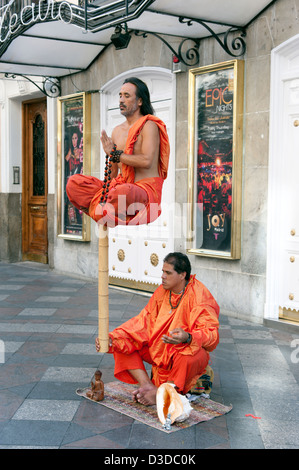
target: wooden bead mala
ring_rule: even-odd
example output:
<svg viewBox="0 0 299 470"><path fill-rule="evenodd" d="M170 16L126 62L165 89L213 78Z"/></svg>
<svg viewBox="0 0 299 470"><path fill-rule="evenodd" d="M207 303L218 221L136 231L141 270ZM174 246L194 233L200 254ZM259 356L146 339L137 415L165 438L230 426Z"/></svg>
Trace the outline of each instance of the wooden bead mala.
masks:
<svg viewBox="0 0 299 470"><path fill-rule="evenodd" d="M109 189L111 182L112 163L119 163L120 161L120 155L124 152L121 150L116 150L116 144L114 144L113 149L110 155L106 155L105 167L103 185L103 190L102 195L100 199L100 204L105 204L107 201L109 190Z"/></svg>

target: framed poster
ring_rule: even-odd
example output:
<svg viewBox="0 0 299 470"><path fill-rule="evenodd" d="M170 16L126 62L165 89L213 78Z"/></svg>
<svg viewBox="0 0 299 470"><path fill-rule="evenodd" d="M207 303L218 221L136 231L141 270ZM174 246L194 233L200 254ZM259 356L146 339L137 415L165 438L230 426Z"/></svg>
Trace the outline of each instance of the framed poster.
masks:
<svg viewBox="0 0 299 470"><path fill-rule="evenodd" d="M58 99L58 162L57 166L58 172L58 192L57 199L58 203L57 212L57 233L59 237L80 241L90 241L90 218L80 210L74 207L70 202L66 193L66 187L69 177L76 174L90 174L90 128L91 124L90 119L91 110L90 99L91 94L83 93L73 94Z"/></svg>
<svg viewBox="0 0 299 470"><path fill-rule="evenodd" d="M190 70L189 75L189 114L188 118L189 152L188 179L189 183L188 194L188 253L197 255L236 259L241 257L241 203L242 181L242 142L244 67L244 62L240 60L226 62Z"/></svg>

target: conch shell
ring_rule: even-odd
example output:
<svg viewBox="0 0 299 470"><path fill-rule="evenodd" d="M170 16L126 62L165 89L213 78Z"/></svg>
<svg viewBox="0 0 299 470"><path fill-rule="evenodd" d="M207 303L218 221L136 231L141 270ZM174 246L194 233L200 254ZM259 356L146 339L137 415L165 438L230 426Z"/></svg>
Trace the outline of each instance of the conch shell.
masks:
<svg viewBox="0 0 299 470"><path fill-rule="evenodd" d="M175 422L182 422L188 418L192 409L188 400L185 396L181 395L174 389L175 385L171 383L165 383L160 385L157 391L156 398L156 404L159 421L164 425L166 421L166 418L170 415L171 424Z"/></svg>

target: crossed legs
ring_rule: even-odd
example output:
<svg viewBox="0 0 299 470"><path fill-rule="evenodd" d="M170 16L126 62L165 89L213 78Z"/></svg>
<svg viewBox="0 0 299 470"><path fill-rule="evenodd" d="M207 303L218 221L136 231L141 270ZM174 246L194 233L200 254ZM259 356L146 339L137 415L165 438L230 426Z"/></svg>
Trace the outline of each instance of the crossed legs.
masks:
<svg viewBox="0 0 299 470"><path fill-rule="evenodd" d="M148 203L148 195L144 189L134 184L126 183L119 184L110 189L107 200L107 205L96 209L93 218L97 221L101 219L107 211L112 211L111 216L115 216L124 221L135 215L135 211L138 211ZM66 186L66 190L69 200L77 209L81 210L89 215L89 207L93 199L98 196L99 203L102 192L103 182L96 177L77 174L70 177Z"/></svg>
<svg viewBox="0 0 299 470"><path fill-rule="evenodd" d="M126 354L115 351L113 353L115 361L115 369L114 374L117 379L126 383L134 383L140 385L133 393L133 399L145 405L150 405L155 404L157 388L150 379L144 365L144 361L150 364L153 364L147 347L143 347L143 348L130 354Z"/></svg>
<svg viewBox="0 0 299 470"><path fill-rule="evenodd" d="M115 377L120 380L127 383L138 383L139 387L133 393L133 398L137 401L145 405L152 405L156 403L156 394L158 386L165 382L174 383L178 392L186 394L194 384L199 376L201 376L208 362L209 356L205 349L200 349L198 353L194 355L183 355L178 353L173 356L167 369L159 370L154 364L151 358L147 347L143 347L140 351L135 351L131 354L126 354L114 351L115 367ZM153 380L150 379L145 369L143 361L153 365Z"/></svg>

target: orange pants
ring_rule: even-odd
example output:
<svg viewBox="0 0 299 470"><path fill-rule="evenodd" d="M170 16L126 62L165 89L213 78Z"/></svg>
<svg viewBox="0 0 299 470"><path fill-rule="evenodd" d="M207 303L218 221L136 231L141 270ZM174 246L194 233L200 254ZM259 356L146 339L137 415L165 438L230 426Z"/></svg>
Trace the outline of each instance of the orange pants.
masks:
<svg viewBox="0 0 299 470"><path fill-rule="evenodd" d="M70 201L77 209L87 211L92 200L99 193L99 201L102 192L103 182L96 177L77 174L70 177L67 184L66 189L67 194ZM138 203L143 204L145 207L148 202L148 196L146 191L142 188L134 184L128 183L119 184L109 190L107 201L107 208L110 205L114 207L115 215L116 216L124 220L126 219L127 210L129 206ZM121 203L125 200L125 204ZM121 202L119 207L119 201Z"/></svg>
<svg viewBox="0 0 299 470"><path fill-rule="evenodd" d="M158 388L162 383L171 382L175 384L179 392L184 394L188 393L197 380L204 372L209 360L209 354L205 349L201 348L197 354L193 355L185 355L178 353L174 354L171 359L167 369L160 368L155 365L150 355L148 346L144 346L141 350L135 351L131 354L126 354L114 351L115 367L114 374L117 379L126 383L136 384L137 382L128 370L141 369L145 371L144 361L153 365L153 376L152 381Z"/></svg>

